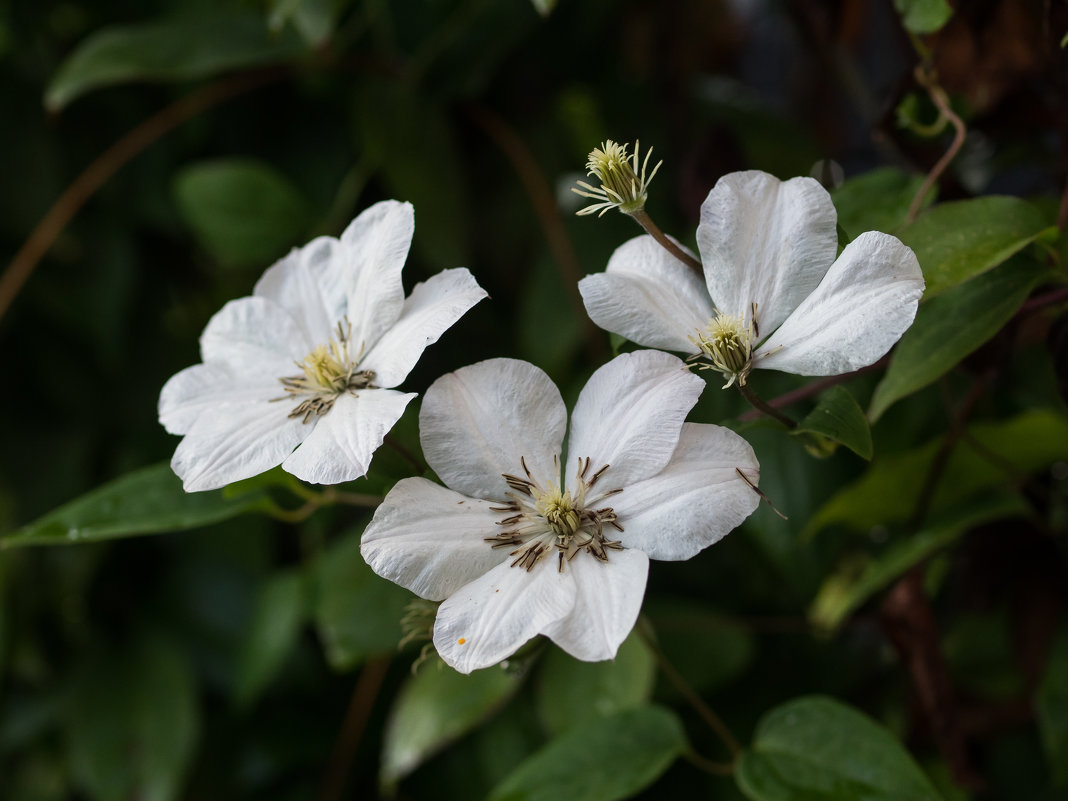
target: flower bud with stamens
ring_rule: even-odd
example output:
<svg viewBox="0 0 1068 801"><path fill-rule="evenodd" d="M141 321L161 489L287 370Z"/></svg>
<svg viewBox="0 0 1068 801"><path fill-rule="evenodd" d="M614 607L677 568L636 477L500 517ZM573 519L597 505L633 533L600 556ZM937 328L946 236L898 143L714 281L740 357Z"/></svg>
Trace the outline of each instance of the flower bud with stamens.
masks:
<svg viewBox="0 0 1068 801"><path fill-rule="evenodd" d="M755 324L751 321L747 327L741 316L717 314L709 323L704 330L699 331L690 339L712 364L700 365L704 369L713 369L719 371L728 379L723 388L729 387L736 381L741 385L745 385L747 376L752 367L752 352L755 335Z"/></svg>
<svg viewBox="0 0 1068 801"><path fill-rule="evenodd" d="M658 162L647 176L647 170L652 148L648 150L639 172L639 144L636 140L633 156L628 155L628 145L608 140L589 154L587 165L587 175L594 177L601 183L599 188L580 180L571 190L579 195L599 201L578 211L579 216L600 212L599 217L612 208L618 208L622 213L633 214L644 209L649 186L662 162Z"/></svg>

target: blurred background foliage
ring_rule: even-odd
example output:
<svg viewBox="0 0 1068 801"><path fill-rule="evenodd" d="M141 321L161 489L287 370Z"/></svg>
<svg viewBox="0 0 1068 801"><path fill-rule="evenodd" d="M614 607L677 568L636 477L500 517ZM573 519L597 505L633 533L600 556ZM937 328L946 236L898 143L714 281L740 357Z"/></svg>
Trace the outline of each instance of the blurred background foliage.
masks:
<svg viewBox="0 0 1068 801"><path fill-rule="evenodd" d="M1067 4L1050 0L798 0L357 0L0 2L0 313L5 431L0 473L0 780L2 799L487 798L947 799L1068 799L1068 628L1063 621L1068 517L1068 322L1064 284ZM638 229L620 215L576 219L580 199L566 191L602 139L639 140L664 159L647 207L663 229L692 244L700 203L719 175L739 168L817 177L833 190L844 237L874 228L897 234L919 254L929 288L915 325L890 361L822 394L794 375L762 374L753 383L765 399L800 391L792 410L824 438L821 459L713 383L690 419L734 425L756 448L764 490L788 520L764 506L742 529L690 562L653 564L642 620L614 663L583 664L544 644L468 678L438 668L432 655L412 674L421 641L397 650L411 595L370 573L357 548L369 512L320 500L279 471L223 491L184 497L165 463L177 443L156 422L157 392L169 376L198 359L197 338L212 312L250 288L271 261L318 234L337 234L358 211L387 196L413 202L417 229L405 276L409 286L447 267L467 265L491 295L429 349L404 386L421 393L439 374L487 357L514 356L544 367L569 399L620 344L589 324L574 287ZM416 403L351 492L379 495L419 466ZM746 749L732 778L702 771L702 760L726 758L703 704L713 706ZM968 132L913 223L916 194L955 136L936 94L940 91Z"/></svg>

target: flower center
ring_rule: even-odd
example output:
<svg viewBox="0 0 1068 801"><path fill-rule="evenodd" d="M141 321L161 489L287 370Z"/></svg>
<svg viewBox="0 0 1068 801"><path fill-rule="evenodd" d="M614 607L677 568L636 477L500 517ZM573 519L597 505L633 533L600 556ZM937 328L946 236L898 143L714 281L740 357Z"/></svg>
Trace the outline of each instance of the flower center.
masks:
<svg viewBox="0 0 1068 801"><path fill-rule="evenodd" d="M551 484L546 488L539 487L521 457L521 463L526 477L502 474L512 491L507 493L508 501L491 509L500 512L510 512L509 516L497 523L503 528L497 536L484 538L493 548L514 547L509 555L516 557L510 565L530 571L545 556L555 550L558 555L558 571L563 572L565 565L579 553L585 551L601 561L607 561L609 550L622 550L621 542L607 539L603 531L608 526L623 532L612 507L596 507L602 500L623 491L619 488L597 493L591 492L609 468L608 464L590 474L590 458L579 459L574 493Z"/></svg>
<svg viewBox="0 0 1068 801"><path fill-rule="evenodd" d="M700 350L698 356L703 355L712 364L700 365L704 369L713 369L719 371L728 379L723 388L729 387L737 380L740 385L744 385L752 366L752 351L757 332L754 307L754 315L747 327L743 317L718 313L703 330L698 330L691 340Z"/></svg>
<svg viewBox="0 0 1068 801"><path fill-rule="evenodd" d="M335 336L325 345L318 345L302 360L296 363L302 374L279 379L288 394L275 400L284 400L293 395L303 398L288 416L292 418L302 418L305 424L313 417L324 415L331 409L338 396L344 392L370 387L375 377L374 371L356 369L362 356L362 349L354 355L350 351L351 324L347 321L338 323Z"/></svg>
<svg viewBox="0 0 1068 801"><path fill-rule="evenodd" d="M648 195L648 188L662 162L658 162L647 176L647 170L652 150L648 150L639 172L639 144L636 140L633 156L628 154L628 145L608 140L589 154L587 165L587 175L600 181L600 187L595 187L584 181L577 181L577 188L571 188L578 195L600 201L579 211L579 216L599 212L602 216L609 208L618 208L622 213L633 214L643 209Z"/></svg>

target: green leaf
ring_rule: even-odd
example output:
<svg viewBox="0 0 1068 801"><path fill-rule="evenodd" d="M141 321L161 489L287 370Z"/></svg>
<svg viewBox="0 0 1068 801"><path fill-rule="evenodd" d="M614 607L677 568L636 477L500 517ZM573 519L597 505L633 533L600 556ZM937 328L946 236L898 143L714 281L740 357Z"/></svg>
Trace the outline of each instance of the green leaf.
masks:
<svg viewBox="0 0 1068 801"><path fill-rule="evenodd" d="M519 686L521 676L497 666L464 675L442 665L438 659L431 659L413 676L409 677L397 696L385 730L380 780L384 786L390 787L440 750L485 720L508 700Z"/></svg>
<svg viewBox="0 0 1068 801"><path fill-rule="evenodd" d="M125 801L134 797L146 801L165 801L179 797L184 774L192 755L199 727L195 687L187 656L166 642L149 636L139 639L132 648L98 657L82 669L74 685L66 728L69 759L75 779L85 793L97 801Z"/></svg>
<svg viewBox="0 0 1068 801"><path fill-rule="evenodd" d="M290 21L307 44L313 47L320 47L330 38L334 31L338 20L351 0L270 0L268 24L272 32L278 32Z"/></svg>
<svg viewBox="0 0 1068 801"><path fill-rule="evenodd" d="M174 195L181 214L203 248L222 264L229 267L261 267L273 261L294 245L299 244L311 220L306 202L297 189L280 173L267 164L251 159L236 158L203 162L186 167L177 174L174 185Z"/></svg>
<svg viewBox="0 0 1068 801"><path fill-rule="evenodd" d="M489 794L489 801L615 801L635 794L656 780L688 747L680 722L673 713L661 707L647 706L624 711L569 730L523 762Z"/></svg>
<svg viewBox="0 0 1068 801"><path fill-rule="evenodd" d="M557 0L532 0L532 3L535 9L542 17L546 17L550 14L557 4Z"/></svg>
<svg viewBox="0 0 1068 801"><path fill-rule="evenodd" d="M895 8L902 17L902 22L906 29L916 34L928 34L936 32L946 24L952 15L953 10L945 0L894 0Z"/></svg>
<svg viewBox="0 0 1068 801"><path fill-rule="evenodd" d="M877 169L848 180L832 191L831 196L838 214L838 224L854 239L861 233L868 231L892 232L903 224L912 200L922 184L924 178L891 167Z"/></svg>
<svg viewBox="0 0 1068 801"><path fill-rule="evenodd" d="M963 500L993 487L1015 484L1020 477L1044 468L1068 453L1068 422L1062 414L1036 408L1007 421L978 423L969 427L950 455L931 502L931 513L947 511ZM920 496L931 463L943 443L940 437L916 449L876 461L860 479L839 491L812 516L802 533L803 538L810 537L826 526L836 524L866 533L876 526L887 526L907 519Z"/></svg>
<svg viewBox="0 0 1068 801"><path fill-rule="evenodd" d="M60 66L45 92L45 105L51 111L57 111L78 97L97 88L136 81L173 82L209 77L226 71L286 61L304 52L306 48L296 35L287 31L271 36L260 13L250 10L220 10L142 24L110 27L96 31L83 41Z"/></svg>
<svg viewBox="0 0 1068 801"><path fill-rule="evenodd" d="M847 560L840 569L825 580L808 613L813 625L832 632L854 611L909 570L914 565L956 542L963 534L977 526L1000 519L1027 516L1031 510L1019 496L1012 494L995 494L984 498L912 535L896 540L882 553L859 564L854 560Z"/></svg>
<svg viewBox="0 0 1068 801"><path fill-rule="evenodd" d="M841 386L835 386L821 396L819 402L810 414L805 417L791 433L793 435L813 435L844 445L864 459L871 460L873 449L871 433L867 419L859 405L847 389Z"/></svg>
<svg viewBox="0 0 1068 801"><path fill-rule="evenodd" d="M907 330L894 351L887 371L875 390L869 410L869 417L874 422L896 401L932 383L991 338L1011 319L1046 272L1045 268L1027 259L1014 259L947 292L920 306L914 324Z"/></svg>
<svg viewBox="0 0 1068 801"><path fill-rule="evenodd" d="M247 512L266 509L269 500L263 491L246 493L236 498L229 498L224 490L187 493L167 462L129 473L70 502L0 540L0 546L5 548L32 545L59 545L190 529L218 522Z"/></svg>
<svg viewBox="0 0 1068 801"><path fill-rule="evenodd" d="M550 732L557 734L580 724L643 704L649 700L655 677L655 664L653 656L635 630L623 643L614 659L600 662L583 662L554 647L543 660L539 677L537 701L540 714Z"/></svg>
<svg viewBox="0 0 1068 801"><path fill-rule="evenodd" d="M1056 229L1046 228L1042 215L1034 206L1018 198L1001 196L989 196L968 200L939 204L920 216L915 222L899 231L900 239L915 251L926 281L925 300L997 266L1038 238L1055 234Z"/></svg>
<svg viewBox="0 0 1068 801"><path fill-rule="evenodd" d="M1044 749L1051 765L1053 782L1058 787L1068 786L1068 629L1062 629L1051 649L1044 676L1039 686L1036 702L1037 719Z"/></svg>
<svg viewBox="0 0 1068 801"><path fill-rule="evenodd" d="M234 690L235 700L239 706L247 707L260 695L277 673L297 642L303 624L307 616L307 585L305 576L298 571L286 571L273 576L261 589L242 647Z"/></svg>
<svg viewBox="0 0 1068 801"><path fill-rule="evenodd" d="M887 729L860 712L829 697L811 696L789 701L767 713L758 724L751 750L742 754L736 774L737 784L746 796L755 801L941 801L941 797L908 753Z"/></svg>
<svg viewBox="0 0 1068 801"><path fill-rule="evenodd" d="M340 540L319 558L315 572L316 586L315 621L331 667L339 671L349 670L375 655L395 652L402 637L400 622L406 605L414 596L406 590L374 573L360 555L360 538L363 531L355 531Z"/></svg>

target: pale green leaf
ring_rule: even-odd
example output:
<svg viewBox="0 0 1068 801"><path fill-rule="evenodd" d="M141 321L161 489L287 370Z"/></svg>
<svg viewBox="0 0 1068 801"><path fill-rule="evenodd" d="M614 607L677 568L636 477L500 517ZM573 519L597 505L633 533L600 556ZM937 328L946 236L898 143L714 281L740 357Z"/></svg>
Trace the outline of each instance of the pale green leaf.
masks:
<svg viewBox="0 0 1068 801"><path fill-rule="evenodd" d="M537 703L541 718L552 733L560 733L566 729L648 702L655 678L655 664L653 655L635 630L623 643L614 659L600 662L586 662L575 659L559 649L553 648L543 660L538 679Z"/></svg>
<svg viewBox="0 0 1068 801"><path fill-rule="evenodd" d="M884 377L876 388L869 410L869 417L874 422L896 401L932 383L996 334L1016 312L1046 271L1039 265L1022 257L1012 260L949 291L920 306L914 323L898 343Z"/></svg>
<svg viewBox="0 0 1068 801"><path fill-rule="evenodd" d="M141 24L117 26L100 29L81 42L60 66L45 92L45 104L52 111L58 110L85 93L101 87L137 81L174 82L207 77L231 70L287 61L304 52L306 46L288 30L272 36L260 14L251 8L247 10L220 10Z"/></svg>
<svg viewBox="0 0 1068 801"><path fill-rule="evenodd" d="M822 394L816 407L790 433L794 435L813 435L844 445L864 459L870 460L873 453L872 437L868 421L859 405L847 389L841 386L836 386Z"/></svg>
<svg viewBox="0 0 1068 801"><path fill-rule="evenodd" d="M944 291L999 265L1039 237L1055 234L1055 229L1047 229L1041 213L1032 205L1015 197L987 196L974 199L940 204L928 210L913 223L898 232L900 239L915 251L926 281L925 300L929 300Z"/></svg>
<svg viewBox="0 0 1068 801"><path fill-rule="evenodd" d="M262 268L302 241L310 220L308 207L300 192L281 174L267 164L250 159L236 158L197 163L183 168L174 179L174 195L181 214L203 248L224 266Z"/></svg>
<svg viewBox="0 0 1068 801"><path fill-rule="evenodd" d="M815 626L825 630L834 630L854 611L901 576L913 566L954 543L966 532L980 525L1004 518L1025 516L1030 512L1027 504L1016 494L996 494L985 497L913 534L892 541L883 553L860 562L850 559L825 580L809 610L809 618Z"/></svg>
<svg viewBox="0 0 1068 801"><path fill-rule="evenodd" d="M838 225L854 239L861 233L872 230L892 233L904 223L911 202L922 184L923 178L895 168L887 167L868 172L847 180L830 193L838 215Z"/></svg>
<svg viewBox="0 0 1068 801"><path fill-rule="evenodd" d="M751 750L744 752L738 764L736 780L739 787L751 801L910 801L943 801L941 797L905 749L887 729L860 712L831 698L811 695L788 702L767 713L758 724Z"/></svg>
<svg viewBox="0 0 1068 801"><path fill-rule="evenodd" d="M532 3L536 11L543 17L547 17L552 12L556 5L558 0L532 0Z"/></svg>
<svg viewBox="0 0 1068 801"><path fill-rule="evenodd" d="M64 505L0 540L0 546L7 548L31 545L52 545L94 541L190 529L218 522L247 512L266 509L269 501L264 491L252 491L233 498L224 490L190 493L184 491L181 480L174 474L167 462L132 472L100 487Z"/></svg>
<svg viewBox="0 0 1068 801"><path fill-rule="evenodd" d="M950 455L931 502L931 513L947 511L962 500L994 487L1016 483L1018 478L1044 468L1068 453L1068 420L1058 413L1037 408L1006 421L977 423L969 427ZM940 437L920 447L874 462L861 478L840 490L812 516L802 533L802 537L809 537L828 525L836 524L865 533L877 526L887 526L907 520L922 492L930 465L943 442Z"/></svg>
<svg viewBox="0 0 1068 801"><path fill-rule="evenodd" d="M671 712L661 707L645 706L624 711L612 716L596 719L583 726L570 729L523 762L490 793L490 801L615 801L635 794L656 780L687 748L687 741L678 718Z"/></svg>
<svg viewBox="0 0 1068 801"><path fill-rule="evenodd" d="M442 665L438 659L433 658L423 664L415 675L408 678L398 695L386 726L380 780L388 788L420 765L428 758L479 724L505 703L519 686L520 676L501 667L492 667L464 675Z"/></svg>
<svg viewBox="0 0 1068 801"><path fill-rule="evenodd" d="M894 0L895 8L902 17L902 24L911 32L917 34L928 34L936 32L942 28L952 16L953 10L946 0Z"/></svg>

